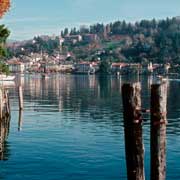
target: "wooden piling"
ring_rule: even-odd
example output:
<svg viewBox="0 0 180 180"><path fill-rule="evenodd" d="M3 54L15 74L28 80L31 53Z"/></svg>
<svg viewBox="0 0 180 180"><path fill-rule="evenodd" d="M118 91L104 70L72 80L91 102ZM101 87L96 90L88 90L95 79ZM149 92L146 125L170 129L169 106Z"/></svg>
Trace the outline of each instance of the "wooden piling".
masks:
<svg viewBox="0 0 180 180"><path fill-rule="evenodd" d="M141 108L141 87L140 83L135 83L133 84L124 84L122 87L123 108L124 118L125 143L126 157L127 172L128 180L143 180L145 179L144 168L144 150L142 134L142 129Z"/></svg>
<svg viewBox="0 0 180 180"><path fill-rule="evenodd" d="M9 100L8 91L6 90L2 87L0 89L0 160L4 160L5 159L4 155L5 157L5 145L4 145L7 138L9 132L10 118L10 104Z"/></svg>
<svg viewBox="0 0 180 180"><path fill-rule="evenodd" d="M167 113L167 86L166 82L161 84L155 84L151 86L151 144L150 142L151 146L150 148L151 152L151 180L165 180L166 178L166 135Z"/></svg>
<svg viewBox="0 0 180 180"><path fill-rule="evenodd" d="M5 160L7 159L6 155L5 151L6 152L5 144L9 133L10 120L10 116L3 116L2 120L1 118L0 121L0 160Z"/></svg>
<svg viewBox="0 0 180 180"><path fill-rule="evenodd" d="M9 95L7 95L8 101L8 103L9 115L11 118L11 111L10 100Z"/></svg>
<svg viewBox="0 0 180 180"><path fill-rule="evenodd" d="M18 89L18 94L19 98L18 96L19 100L19 110L23 110L24 106L23 108L23 95L22 86L19 86Z"/></svg>
<svg viewBox="0 0 180 180"><path fill-rule="evenodd" d="M6 116L10 116L11 112L10 111L10 103L9 99L8 92L7 90L4 91L5 105L5 114Z"/></svg>

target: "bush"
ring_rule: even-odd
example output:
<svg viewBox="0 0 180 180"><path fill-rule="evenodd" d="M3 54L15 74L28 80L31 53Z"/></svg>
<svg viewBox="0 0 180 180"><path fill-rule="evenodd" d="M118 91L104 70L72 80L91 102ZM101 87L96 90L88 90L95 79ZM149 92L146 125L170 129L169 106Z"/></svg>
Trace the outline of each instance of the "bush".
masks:
<svg viewBox="0 0 180 180"><path fill-rule="evenodd" d="M1 62L0 63L0 74L4 74L8 75L10 72L9 73L9 68L5 63Z"/></svg>

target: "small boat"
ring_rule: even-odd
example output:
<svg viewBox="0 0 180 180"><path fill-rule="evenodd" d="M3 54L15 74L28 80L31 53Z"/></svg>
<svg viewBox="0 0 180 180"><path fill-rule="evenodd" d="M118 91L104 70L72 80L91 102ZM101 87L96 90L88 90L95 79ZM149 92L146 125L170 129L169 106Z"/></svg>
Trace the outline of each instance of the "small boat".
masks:
<svg viewBox="0 0 180 180"><path fill-rule="evenodd" d="M2 74L0 76L0 81L13 81L15 78L15 76L10 76Z"/></svg>

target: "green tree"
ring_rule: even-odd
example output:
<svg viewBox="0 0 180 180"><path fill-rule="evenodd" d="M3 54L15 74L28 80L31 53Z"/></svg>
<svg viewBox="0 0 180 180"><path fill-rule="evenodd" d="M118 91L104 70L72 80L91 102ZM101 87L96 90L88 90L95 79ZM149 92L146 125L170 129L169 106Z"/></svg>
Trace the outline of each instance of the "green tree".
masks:
<svg viewBox="0 0 180 180"><path fill-rule="evenodd" d="M0 73L5 73L7 76L9 73L9 68L4 62L0 62Z"/></svg>
<svg viewBox="0 0 180 180"><path fill-rule="evenodd" d="M99 69L100 74L110 74L111 70L111 63L107 60L102 60L100 64Z"/></svg>
<svg viewBox="0 0 180 180"><path fill-rule="evenodd" d="M10 32L4 25L0 25L0 73L4 73L8 74L9 72L8 66L6 66L4 62L4 58L7 54L7 49L6 51L5 44L7 39L10 33Z"/></svg>
<svg viewBox="0 0 180 180"><path fill-rule="evenodd" d="M10 33L8 29L7 28L6 29L4 25L0 25L0 58L4 57L5 55L6 57L6 53L5 44L7 39Z"/></svg>
<svg viewBox="0 0 180 180"><path fill-rule="evenodd" d="M65 28L64 31L64 36L66 36L70 33L69 32L68 28Z"/></svg>

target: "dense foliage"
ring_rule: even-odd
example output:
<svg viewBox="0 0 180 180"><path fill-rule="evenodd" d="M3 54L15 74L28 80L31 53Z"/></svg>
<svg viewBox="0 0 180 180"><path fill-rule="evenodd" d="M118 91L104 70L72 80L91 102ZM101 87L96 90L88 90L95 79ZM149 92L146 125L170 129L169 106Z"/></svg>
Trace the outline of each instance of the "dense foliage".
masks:
<svg viewBox="0 0 180 180"><path fill-rule="evenodd" d="M143 20L139 22L134 23L127 23L124 21L118 21L106 25L100 24L96 24L89 27L82 27L79 31L74 28L70 30L70 34L73 35L79 34L90 33L97 34L101 41L101 47L104 47L106 51L106 58L110 58L116 61L117 59L122 60L133 62L141 62L146 60L155 62L164 63L180 63L180 17L170 19L168 18L165 20L160 20L158 21L154 19L149 21L147 20ZM60 34L64 35L68 32L67 28Z"/></svg>
<svg viewBox="0 0 180 180"><path fill-rule="evenodd" d="M6 39L7 39L10 33L8 29L7 28L6 29L4 25L0 25L0 58L4 57L6 54L6 50L4 46L5 46Z"/></svg>
<svg viewBox="0 0 180 180"><path fill-rule="evenodd" d="M8 29L7 28L6 29L4 25L0 25L0 74L1 72L6 73L10 72L8 71L8 67L4 64L3 59L7 54L7 52L5 46L6 41L10 33Z"/></svg>
<svg viewBox="0 0 180 180"><path fill-rule="evenodd" d="M8 64L7 66L4 62L0 62L0 73L4 73L8 75L10 73L9 70Z"/></svg>
<svg viewBox="0 0 180 180"><path fill-rule="evenodd" d="M110 74L111 70L110 62L106 60L102 60L100 64L99 69L100 74Z"/></svg>

